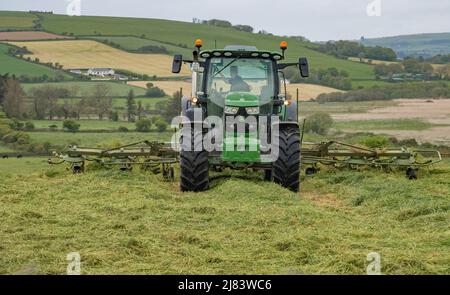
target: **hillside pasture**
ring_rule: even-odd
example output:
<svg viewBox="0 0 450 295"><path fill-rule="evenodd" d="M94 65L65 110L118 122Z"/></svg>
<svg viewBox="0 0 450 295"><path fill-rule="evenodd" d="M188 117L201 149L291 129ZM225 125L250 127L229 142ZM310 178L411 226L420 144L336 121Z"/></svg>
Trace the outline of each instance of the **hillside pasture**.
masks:
<svg viewBox="0 0 450 295"><path fill-rule="evenodd" d="M20 47L26 46L28 50L33 53L27 56L34 58L39 58L41 62L59 63L66 69L93 68L112 68L118 70L125 70L140 74L146 74L150 76L167 77L174 76L171 72L172 57L161 54L143 54L131 53L120 50L92 40L67 40L63 41L45 41L23 42L9 42ZM183 72L179 75L189 75L189 72L185 66Z"/></svg>
<svg viewBox="0 0 450 295"><path fill-rule="evenodd" d="M35 15L27 13L20 12L0 11L0 30L4 30L25 29L31 29L34 25L33 21L38 19Z"/></svg>
<svg viewBox="0 0 450 295"><path fill-rule="evenodd" d="M61 76L69 80L73 78L64 72L53 69L43 65L37 64L30 62L11 56L7 54L8 50L8 45L6 44L0 43L0 74L4 74L9 73L10 75L14 75L18 77L22 76L26 76L32 78L37 77L41 77L45 75L51 78L53 78L57 76Z"/></svg>

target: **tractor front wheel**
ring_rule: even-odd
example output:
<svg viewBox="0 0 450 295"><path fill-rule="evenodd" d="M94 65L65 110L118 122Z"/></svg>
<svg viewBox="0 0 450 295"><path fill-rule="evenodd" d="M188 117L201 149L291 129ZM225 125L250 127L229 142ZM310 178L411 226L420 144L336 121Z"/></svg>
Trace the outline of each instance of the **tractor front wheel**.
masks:
<svg viewBox="0 0 450 295"><path fill-rule="evenodd" d="M300 137L298 128L294 128L284 128L279 130L278 143L278 157L273 166L273 176L275 182L292 191L298 192L300 187L299 179L300 173Z"/></svg>
<svg viewBox="0 0 450 295"><path fill-rule="evenodd" d="M203 143L201 138L202 134L197 134L194 136L192 136L191 149L185 150L182 148L180 155L180 187L181 191L186 192L190 191L197 192L204 191L209 188L209 171L208 152L205 150L199 150L194 148L195 146ZM199 139L196 141L193 139L195 138Z"/></svg>

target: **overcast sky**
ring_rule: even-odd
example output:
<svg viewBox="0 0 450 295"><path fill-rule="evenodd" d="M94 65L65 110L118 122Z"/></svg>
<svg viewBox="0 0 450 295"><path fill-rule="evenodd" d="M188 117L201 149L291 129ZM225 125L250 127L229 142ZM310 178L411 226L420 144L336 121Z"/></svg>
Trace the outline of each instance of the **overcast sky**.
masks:
<svg viewBox="0 0 450 295"><path fill-rule="evenodd" d="M362 36L373 37L435 32L450 32L450 0L244 0L143 0L0 0L0 10L44 10L64 14L70 1L81 1L81 15L99 15L155 18L191 21L193 17L204 19L216 18L229 20L234 24L248 24L259 30L263 29L279 35L301 35L315 41L346 39L357 39ZM381 16L368 16L367 6L375 1L381 1ZM371 14L378 14L375 4L371 10Z"/></svg>

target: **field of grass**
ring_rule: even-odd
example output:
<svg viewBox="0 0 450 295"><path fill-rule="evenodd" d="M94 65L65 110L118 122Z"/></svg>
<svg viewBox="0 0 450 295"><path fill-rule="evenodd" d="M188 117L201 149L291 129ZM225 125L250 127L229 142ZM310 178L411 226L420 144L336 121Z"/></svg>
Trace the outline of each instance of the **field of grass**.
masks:
<svg viewBox="0 0 450 295"><path fill-rule="evenodd" d="M363 113L374 109L398 105L398 102L394 101L373 101L351 102L331 102L321 103L309 101L303 101L299 103L299 112L300 116L306 116L313 113L318 112L325 112L330 114L341 113Z"/></svg>
<svg viewBox="0 0 450 295"><path fill-rule="evenodd" d="M340 121L334 123L333 128L337 129L346 130L361 130L365 131L378 130L423 130L438 126L440 125L430 123L419 119L394 119L390 120L371 120L349 121Z"/></svg>
<svg viewBox="0 0 450 295"><path fill-rule="evenodd" d="M65 145L75 144L79 146L108 146L120 144L126 144L145 140L156 141L170 141L172 134L171 132L157 133L158 132L146 133L131 132L121 133L80 133L58 132L50 132L28 132L32 143L40 143L42 144L47 142L56 145L64 146Z"/></svg>
<svg viewBox="0 0 450 295"><path fill-rule="evenodd" d="M83 38L105 41L105 40L113 42L121 46L121 49L133 51L145 46L156 46L160 47L162 46L166 48L169 54L182 54L188 56L192 54L192 50L185 48L155 41L147 39L140 38L132 36L83 36Z"/></svg>
<svg viewBox="0 0 450 295"><path fill-rule="evenodd" d="M125 70L140 74L146 74L150 76L156 75L159 77L169 77L175 75L171 71L172 57L160 54L143 54L131 53L113 48L97 41L89 40L65 40L61 41L43 41L21 42L8 42L21 47L26 46L28 50L33 53L27 56L34 58L39 58L41 62L46 62L59 63L66 69L93 68L93 67L102 68L112 68L118 70ZM189 75L189 70L185 67L180 75Z"/></svg>
<svg viewBox="0 0 450 295"><path fill-rule="evenodd" d="M37 19L35 15L27 13L18 12L14 12L0 11L0 30L17 29L31 29L33 26L33 21Z"/></svg>
<svg viewBox="0 0 450 295"><path fill-rule="evenodd" d="M0 220L2 227L0 234L0 274L64 274L67 266L66 255L70 252L81 253L81 274L365 274L367 265L366 257L371 251L381 254L381 270L383 274L449 274L450 246L449 233L450 163L440 165L429 174L422 172L418 181L408 181L401 172L385 174L374 170L364 172L325 170L313 177L302 178L302 190L296 194L286 190L273 183L263 182L261 174L227 171L213 177L210 191L199 193L180 193L176 182L163 182L162 177L140 172L124 173L117 171L91 171L81 175L72 175L61 166L48 167L44 159L10 159L0 166Z"/></svg>
<svg viewBox="0 0 450 295"><path fill-rule="evenodd" d="M72 79L72 77L63 72L52 69L42 65L36 64L7 55L8 49L8 45L0 43L0 74L4 74L8 73L12 75L20 76L25 75L29 77L39 77L45 75L52 78L58 75L62 75L67 79Z"/></svg>
<svg viewBox="0 0 450 295"><path fill-rule="evenodd" d="M84 93L89 93L95 85L100 84L107 85L110 89L109 96L122 97L126 97L131 89L134 91L135 96L142 96L146 94L146 90L140 87L134 87L121 82L97 81L75 82L69 82L47 83L23 83L21 84L24 90L30 95L30 89L40 87L45 85L49 85L57 87L66 88L70 90L73 86L79 89L78 94L80 97Z"/></svg>
<svg viewBox="0 0 450 295"><path fill-rule="evenodd" d="M96 129L105 130L112 130L116 129L120 127L125 127L131 130L135 128L135 124L130 122L122 121L116 122L108 120L77 120L77 123L80 124L80 130L98 130ZM51 125L55 125L59 127L57 128L62 130L63 120L32 120L31 122L34 124L35 128L47 128Z"/></svg>

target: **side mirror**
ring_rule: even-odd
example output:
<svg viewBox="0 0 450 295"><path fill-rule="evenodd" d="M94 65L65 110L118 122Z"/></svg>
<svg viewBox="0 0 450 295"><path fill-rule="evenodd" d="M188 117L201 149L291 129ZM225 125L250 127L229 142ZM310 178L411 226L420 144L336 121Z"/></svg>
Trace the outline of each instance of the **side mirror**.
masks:
<svg viewBox="0 0 450 295"><path fill-rule="evenodd" d="M299 63L300 75L304 78L309 77L309 69L308 62L307 58L303 58L305 57L299 59Z"/></svg>
<svg viewBox="0 0 450 295"><path fill-rule="evenodd" d="M175 55L173 61L172 69L172 73L179 74L181 70L183 61L182 55Z"/></svg>

